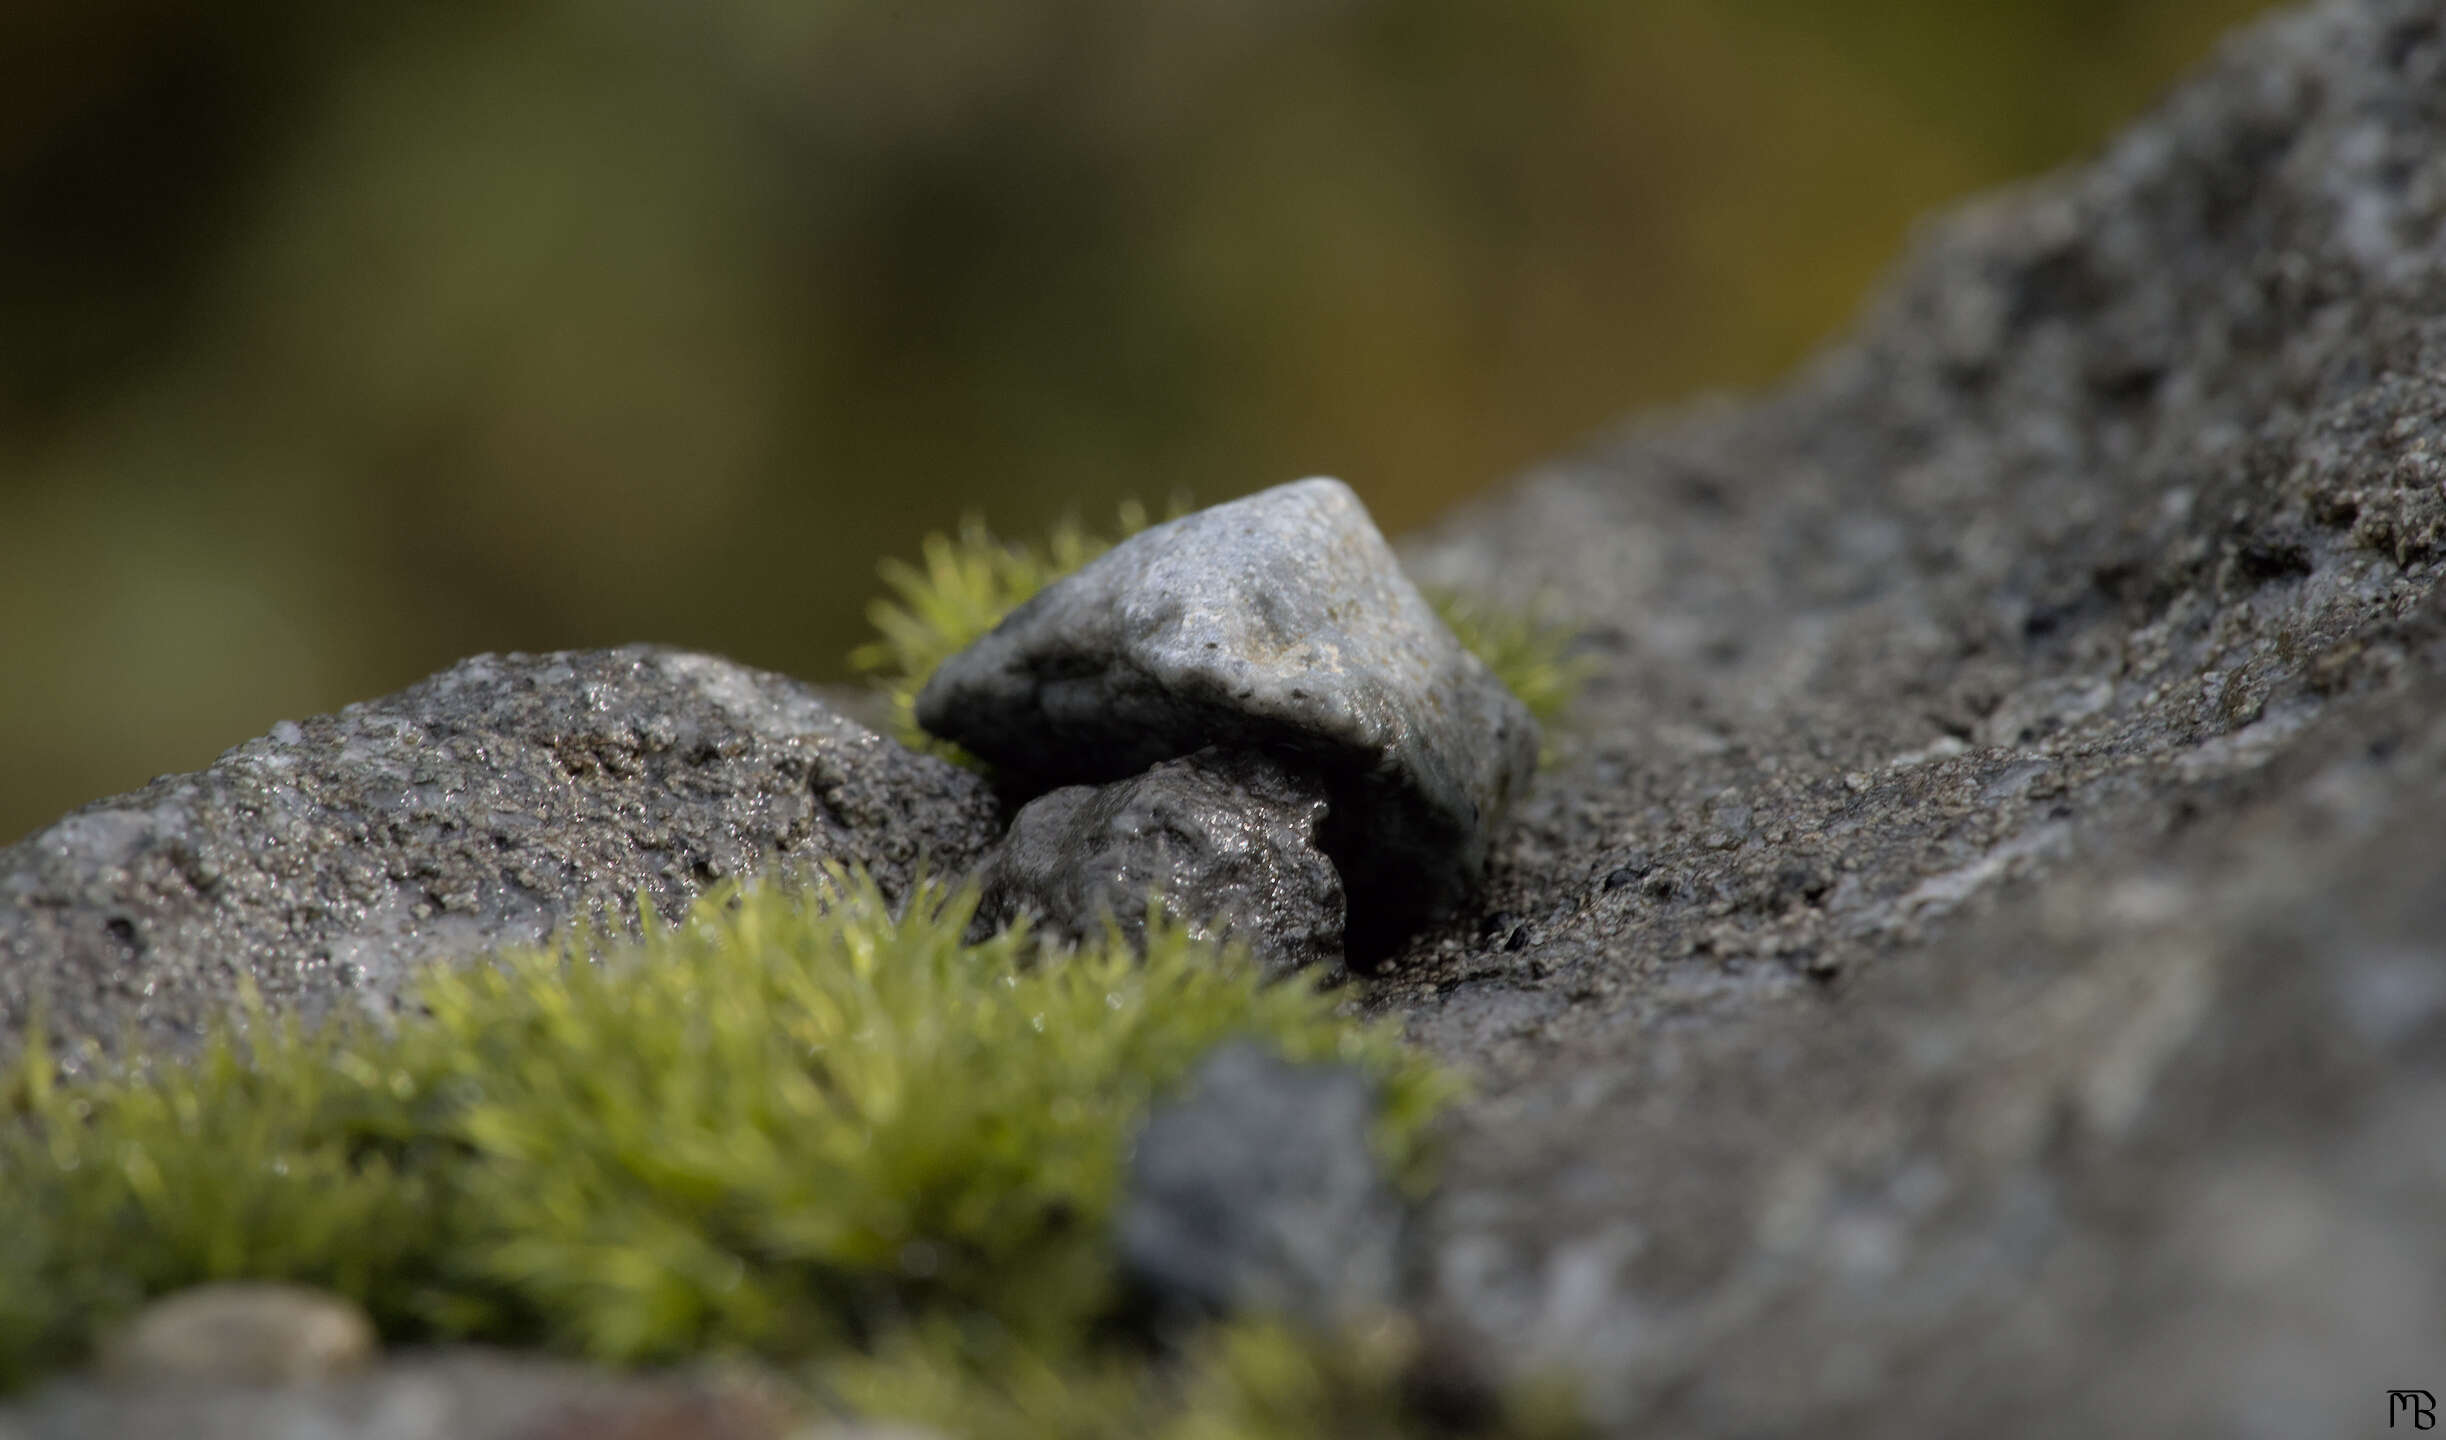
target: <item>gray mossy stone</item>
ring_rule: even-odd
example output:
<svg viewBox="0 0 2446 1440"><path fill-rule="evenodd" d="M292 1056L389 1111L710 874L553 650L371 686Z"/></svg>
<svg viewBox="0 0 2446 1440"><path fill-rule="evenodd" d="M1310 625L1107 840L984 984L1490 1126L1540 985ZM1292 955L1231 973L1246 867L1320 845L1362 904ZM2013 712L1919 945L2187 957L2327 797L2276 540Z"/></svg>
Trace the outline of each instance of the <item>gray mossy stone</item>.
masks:
<svg viewBox="0 0 2446 1440"><path fill-rule="evenodd" d="M1039 593L931 677L916 705L921 725L1037 785L1109 782L1210 745L1267 749L1301 756L1328 779L1334 805L1325 840L1349 890L1352 948L1371 955L1462 899L1483 869L1491 832L1535 768L1540 735L1525 707L1453 635L1411 582L1355 495L1339 481L1319 478L1282 486L1148 529Z"/></svg>
<svg viewBox="0 0 2446 1440"><path fill-rule="evenodd" d="M1245 1041L1224 1043L1203 1061L1184 1095L1154 1108L1134 1148L1117 1226L1117 1246L1130 1283L1158 1315L1272 1314L1320 1327L1346 1325L1389 1309L1398 1300L1407 1212L1376 1160L1369 1133L1377 1109L1373 1087L1364 1075L1349 1066L1293 1064Z"/></svg>
<svg viewBox="0 0 2446 1440"><path fill-rule="evenodd" d="M276 1007L312 1016L345 1005L390 1014L421 963L541 940L573 921L630 910L641 891L667 916L725 878L810 871L826 860L868 867L888 894L903 894L924 865L946 874L968 866L996 838L1000 808L981 778L888 741L839 715L802 683L710 656L637 645L621 649L472 658L396 694L295 723L233 749L209 768L89 805L0 853L0 1050L8 1049L38 1008L61 1039L137 1037L176 1048L232 1007L243 978Z"/></svg>
<svg viewBox="0 0 2446 1440"><path fill-rule="evenodd" d="M1318 846L1328 807L1320 781L1253 753L1208 750L1103 787L1071 786L1052 791L1021 809L1004 841L980 866L979 926L997 928L1025 914L1051 933L1076 942L1094 939L1109 925L1143 945L1148 895L1159 894L1168 912L1207 936L1238 938L1271 973L1284 974L1307 966L1340 967L1346 903L1340 876Z"/></svg>

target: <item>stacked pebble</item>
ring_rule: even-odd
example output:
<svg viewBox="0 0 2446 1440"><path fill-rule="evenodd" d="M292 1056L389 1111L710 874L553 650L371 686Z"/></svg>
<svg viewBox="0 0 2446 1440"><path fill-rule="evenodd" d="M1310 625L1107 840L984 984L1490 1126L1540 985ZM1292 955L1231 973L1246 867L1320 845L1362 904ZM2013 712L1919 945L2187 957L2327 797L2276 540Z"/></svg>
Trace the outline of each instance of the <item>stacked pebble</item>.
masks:
<svg viewBox="0 0 2446 1440"><path fill-rule="evenodd" d="M917 700L920 724L989 761L1024 793L1040 792L981 868L993 917L1029 912L1059 933L1096 934L1110 915L1126 925L1152 886L1180 918L1231 931L1276 969L1317 963L1344 946L1355 960L1373 959L1463 899L1482 873L1492 831L1533 770L1540 736L1524 705L1448 629L1412 583L1350 488L1320 477L1282 486L1148 529L1044 590L936 672Z"/></svg>

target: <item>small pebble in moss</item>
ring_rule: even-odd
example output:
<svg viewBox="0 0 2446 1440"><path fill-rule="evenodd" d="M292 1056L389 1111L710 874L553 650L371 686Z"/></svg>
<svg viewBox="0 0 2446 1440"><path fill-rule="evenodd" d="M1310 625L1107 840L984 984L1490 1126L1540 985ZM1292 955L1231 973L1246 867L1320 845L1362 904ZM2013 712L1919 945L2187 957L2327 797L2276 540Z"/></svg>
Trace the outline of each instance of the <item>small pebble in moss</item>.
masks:
<svg viewBox="0 0 2446 1440"><path fill-rule="evenodd" d="M111 1379L140 1384L199 1382L257 1386L306 1383L363 1367L376 1353L375 1331L364 1312L344 1298L300 1286L268 1283L218 1283L186 1289L150 1303L101 1346L101 1369Z"/></svg>
<svg viewBox="0 0 2446 1440"><path fill-rule="evenodd" d="M1117 1228L1124 1271L1157 1315L1270 1314L1331 1328L1389 1308L1396 1301L1406 1214L1368 1143L1377 1103L1367 1076L1345 1065L1291 1065L1252 1043L1222 1045L1201 1063L1187 1094L1154 1110L1137 1142Z"/></svg>

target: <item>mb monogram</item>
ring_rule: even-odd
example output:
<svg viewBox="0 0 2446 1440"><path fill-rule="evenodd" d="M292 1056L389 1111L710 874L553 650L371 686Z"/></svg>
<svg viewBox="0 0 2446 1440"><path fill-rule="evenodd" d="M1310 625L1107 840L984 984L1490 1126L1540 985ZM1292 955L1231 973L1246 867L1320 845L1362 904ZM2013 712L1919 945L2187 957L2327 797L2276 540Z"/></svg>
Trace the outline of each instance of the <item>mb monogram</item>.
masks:
<svg viewBox="0 0 2446 1440"><path fill-rule="evenodd" d="M2430 1391L2419 1389L2393 1389L2388 1392L2389 1404L2389 1428L2394 1429L2402 1418L2409 1418L2413 1429L2424 1431L2436 1428L2436 1399Z"/></svg>

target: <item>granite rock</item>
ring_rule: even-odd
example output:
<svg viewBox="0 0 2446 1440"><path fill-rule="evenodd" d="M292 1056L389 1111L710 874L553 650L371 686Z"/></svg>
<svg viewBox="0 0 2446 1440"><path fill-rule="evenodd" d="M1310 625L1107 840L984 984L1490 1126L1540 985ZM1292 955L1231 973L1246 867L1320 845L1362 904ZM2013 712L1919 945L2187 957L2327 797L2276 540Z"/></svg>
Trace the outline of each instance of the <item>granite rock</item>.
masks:
<svg viewBox="0 0 2446 1440"><path fill-rule="evenodd" d="M1109 782L1210 745L1291 753L1314 765L1332 789L1325 844L1348 888L1352 947L1371 955L1460 901L1478 878L1495 827L1536 766L1539 730L1522 705L1451 633L1411 582L1351 490L1333 479L1311 479L1210 508L1140 533L1021 605L994 630L941 667L918 698L921 724L1036 785Z"/></svg>
<svg viewBox="0 0 2446 1440"><path fill-rule="evenodd" d="M1143 945L1148 895L1159 893L1169 913L1203 934L1240 939L1267 970L1281 975L1309 965L1332 970L1341 964L1345 901L1340 877L1318 847L1328 806L1319 781L1255 753L1207 750L1102 787L1074 786L1054 790L1021 808L1004 840L980 866L979 924L996 928L1026 913L1050 933L1075 942L1101 935L1109 924Z"/></svg>
<svg viewBox="0 0 2446 1440"><path fill-rule="evenodd" d="M1185 1094L1154 1108L1134 1149L1117 1226L1118 1246L1130 1282L1159 1315L1276 1314L1323 1328L1356 1321L1395 1303L1401 1277L1406 1211L1377 1164L1369 1131L1376 1111L1372 1087L1364 1075L1346 1066L1291 1064L1248 1042L1226 1042L1202 1062Z"/></svg>
<svg viewBox="0 0 2446 1440"><path fill-rule="evenodd" d="M311 1015L357 1005L388 1014L418 963L543 938L570 920L628 909L640 892L671 915L716 881L840 862L869 866L888 893L904 891L922 864L947 873L971 863L995 838L999 806L980 779L844 720L801 683L710 656L641 646L599 651L474 657L394 695L300 722L284 722L202 770L87 806L0 853L0 1047L42 1006L61 1034L179 1045L228 1008L244 976L273 1004Z"/></svg>

